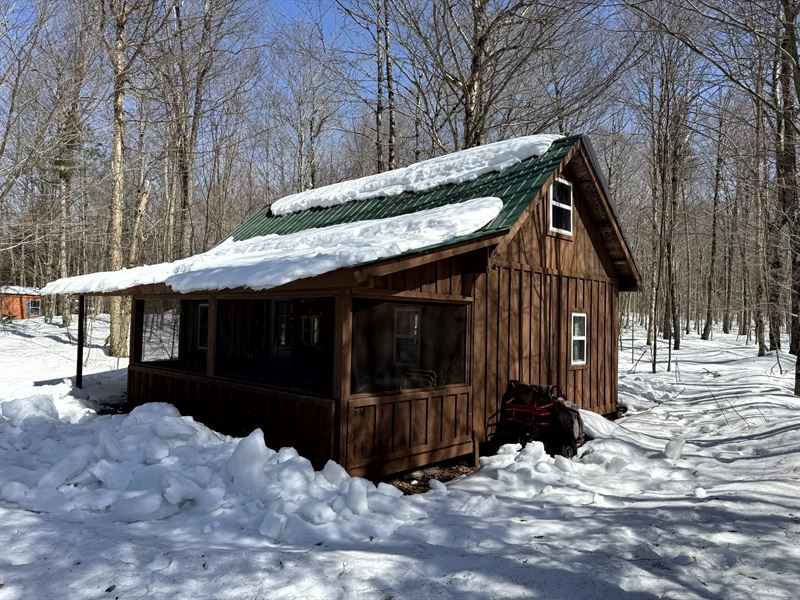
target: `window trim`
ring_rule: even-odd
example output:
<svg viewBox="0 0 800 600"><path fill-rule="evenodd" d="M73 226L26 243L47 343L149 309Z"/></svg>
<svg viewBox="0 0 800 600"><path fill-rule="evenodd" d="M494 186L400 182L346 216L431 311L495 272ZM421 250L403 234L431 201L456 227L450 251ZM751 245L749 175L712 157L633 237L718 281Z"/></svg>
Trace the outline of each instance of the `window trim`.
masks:
<svg viewBox="0 0 800 600"><path fill-rule="evenodd" d="M548 192L548 232L555 234L567 236L572 238L574 229L574 202L573 187L570 182L562 178L556 177ZM570 230L561 229L554 226L553 211L554 206L569 211L570 215ZM564 184L568 186L570 191L570 205L566 205L559 202L554 201L553 196L553 192L556 182Z"/></svg>
<svg viewBox="0 0 800 600"><path fill-rule="evenodd" d="M572 312L570 320L570 362L571 366L584 366L587 364L588 352L588 315L584 312ZM574 354L574 341L584 341L584 350L582 360L576 360ZM575 336L575 317L583 318L584 322L584 336Z"/></svg>

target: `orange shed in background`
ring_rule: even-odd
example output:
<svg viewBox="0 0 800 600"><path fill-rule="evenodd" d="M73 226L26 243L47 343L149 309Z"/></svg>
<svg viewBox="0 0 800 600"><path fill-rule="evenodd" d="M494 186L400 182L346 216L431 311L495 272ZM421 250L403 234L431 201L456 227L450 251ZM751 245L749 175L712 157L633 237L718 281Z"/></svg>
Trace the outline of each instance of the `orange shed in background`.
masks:
<svg viewBox="0 0 800 600"><path fill-rule="evenodd" d="M19 286L7 285L5 286L0 286L0 317L7 316L13 319L24 319L41 316L41 295L38 288L25 287Z"/></svg>

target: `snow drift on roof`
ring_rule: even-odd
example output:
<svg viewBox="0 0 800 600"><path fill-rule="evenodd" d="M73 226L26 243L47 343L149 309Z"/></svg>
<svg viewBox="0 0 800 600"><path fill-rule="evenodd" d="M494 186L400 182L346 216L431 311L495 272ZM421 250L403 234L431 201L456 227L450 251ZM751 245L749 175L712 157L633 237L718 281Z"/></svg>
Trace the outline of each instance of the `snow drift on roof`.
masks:
<svg viewBox="0 0 800 600"><path fill-rule="evenodd" d="M301 211L314 207L329 207L357 200L396 195L406 191L425 191L449 183L459 183L474 179L483 174L506 169L532 156L540 156L546 152L554 141L563 136L543 134L516 138L472 148L416 163L403 168L305 191L279 199L271 205L272 214L279 216Z"/></svg>
<svg viewBox="0 0 800 600"><path fill-rule="evenodd" d="M267 235L240 241L227 240L212 250L178 261L109 272L102 272L61 279L50 283L41 291L46 294L115 292L142 285L164 283L177 292L209 291L244 287L256 290L269 289L300 279L393 256L441 243L479 230L497 216L504 203L497 197L487 197L398 216L306 230L288 235Z"/></svg>
<svg viewBox="0 0 800 600"><path fill-rule="evenodd" d="M5 295L17 295L38 296L42 293L38 288L9 285L5 286L0 286L0 294Z"/></svg>

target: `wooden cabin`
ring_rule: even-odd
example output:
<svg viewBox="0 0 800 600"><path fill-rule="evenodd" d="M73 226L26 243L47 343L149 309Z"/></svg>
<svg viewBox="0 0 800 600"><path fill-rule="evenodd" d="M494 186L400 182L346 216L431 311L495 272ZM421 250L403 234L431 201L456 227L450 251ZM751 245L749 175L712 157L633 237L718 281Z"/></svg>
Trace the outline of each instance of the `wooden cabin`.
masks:
<svg viewBox="0 0 800 600"><path fill-rule="evenodd" d="M241 288L203 293L177 294L164 285L144 285L124 291L133 297L132 348L127 391L131 402L166 401L221 432L242 436L260 426L270 447L293 446L318 466L333 458L354 475L378 476L472 453L495 432L501 395L510 379L560 386L578 405L605 415L617 411L618 292L637 290L641 279L611 205L588 139L581 136L557 139L544 154L470 180L384 198L374 198L277 216L267 206L232 234L235 241L408 213L490 195L503 199L498 216L474 233L388 259L343 268L259 292Z"/></svg>
<svg viewBox="0 0 800 600"><path fill-rule="evenodd" d="M9 285L0 286L0 317L8 317L15 320L41 316L41 296L38 288Z"/></svg>

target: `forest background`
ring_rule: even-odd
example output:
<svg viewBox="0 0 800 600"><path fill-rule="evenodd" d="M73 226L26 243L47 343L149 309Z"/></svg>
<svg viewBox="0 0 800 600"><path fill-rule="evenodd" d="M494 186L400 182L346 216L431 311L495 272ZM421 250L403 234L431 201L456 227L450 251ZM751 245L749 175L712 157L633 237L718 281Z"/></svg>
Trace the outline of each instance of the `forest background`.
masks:
<svg viewBox="0 0 800 600"><path fill-rule="evenodd" d="M800 0L645 0L546 2L539 0L321 0L317 2L264 2L257 0L0 0L0 282L37 287L58 277L173 260L212 248L258 209L286 194L383 171L486 142L534 133L587 134L595 145L615 206L644 277L643 293L622 296L622 328L645 327L649 341L666 339L673 350L692 332L708 340L714 324L747 337L758 354L800 350L800 216L797 161L800 66L797 30ZM124 298L111 298L94 307L112 314L111 354L127 353L127 307ZM69 297L46 301L46 315L71 319ZM780 333L790 332L791 348L780 349ZM796 393L800 394L800 369L796 370Z"/></svg>

